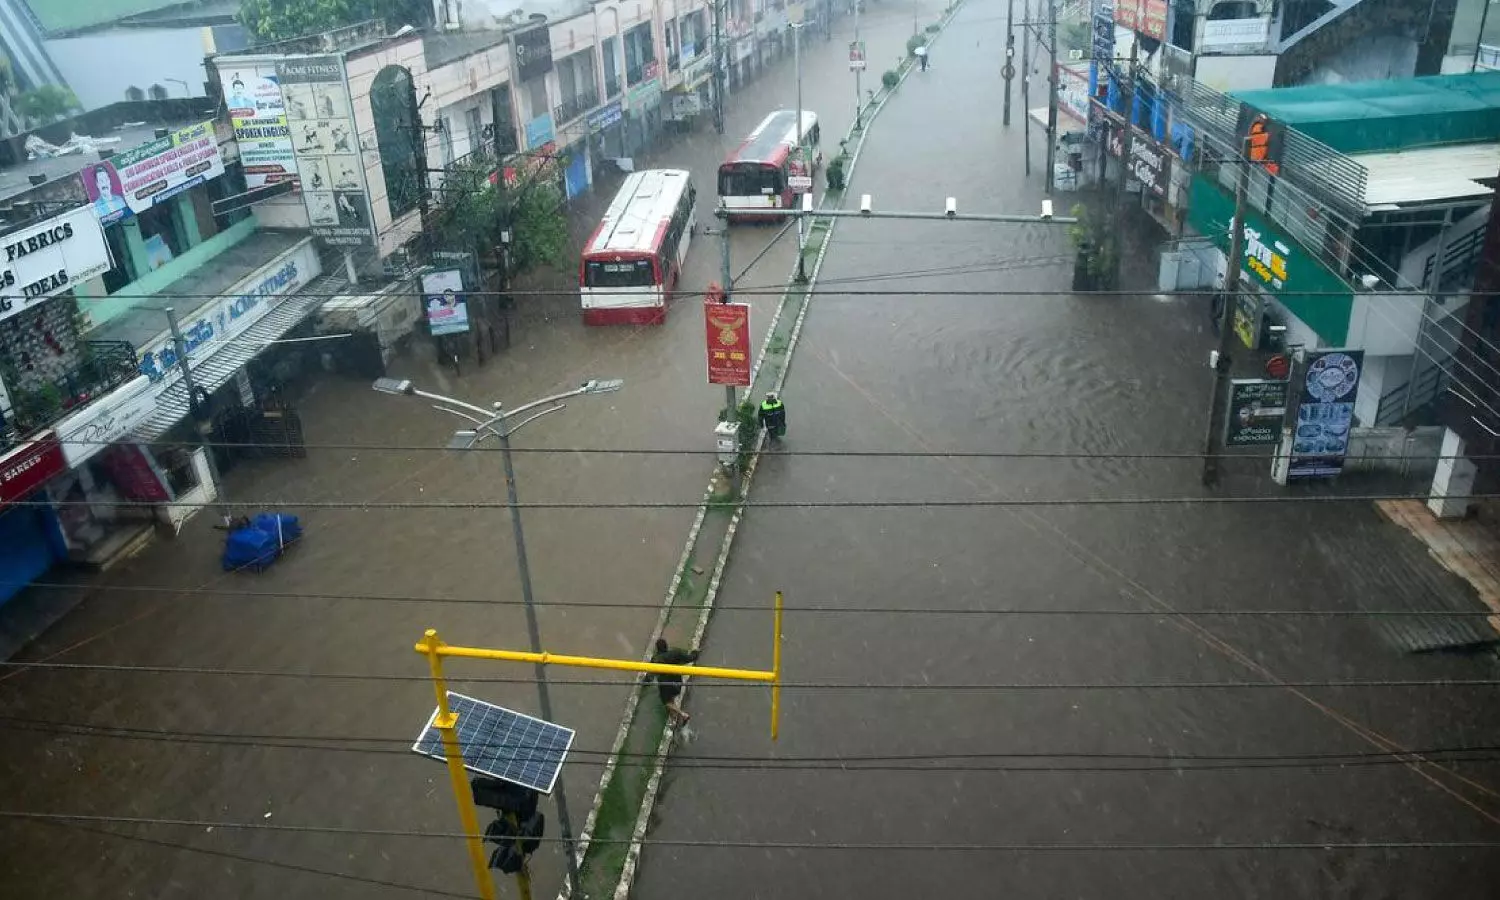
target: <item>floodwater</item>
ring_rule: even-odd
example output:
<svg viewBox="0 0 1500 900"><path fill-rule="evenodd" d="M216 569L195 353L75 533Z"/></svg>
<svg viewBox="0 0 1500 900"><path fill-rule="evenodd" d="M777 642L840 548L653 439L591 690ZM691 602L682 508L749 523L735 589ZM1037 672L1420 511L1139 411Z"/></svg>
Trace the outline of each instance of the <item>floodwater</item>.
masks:
<svg viewBox="0 0 1500 900"><path fill-rule="evenodd" d="M522 649L526 644L510 525L505 500L498 456L442 451L455 421L418 403L375 394L361 381L318 375L300 405L310 447L307 460L249 463L229 473L229 499L301 514L308 539L260 576L217 571L221 536L199 515L176 541L162 541L108 578L85 602L26 651L23 658L78 665L192 667L240 672L234 676L84 668L0 671L0 789L6 809L103 816L405 832L452 832L458 828L444 768L408 752L434 704L424 665L411 646L429 626L453 643ZM67 825L4 820L0 826L0 895L26 897L84 893L169 899L220 895L246 898L472 896L463 844L448 838L76 822ZM523 296L510 350L484 367L454 378L421 345L391 373L474 402L521 403L595 377L625 377L622 393L577 400L518 435L516 448L712 449L712 427L724 393L706 384L699 290L720 275L717 238L699 237L684 280L689 287L663 328L588 329L580 324L571 270L532 279L532 287L565 293ZM707 456L521 452L516 461L522 502L687 504L659 509L527 510L525 527L545 649L590 655L639 656L651 631L711 466ZM621 679L555 671L554 681L602 680L610 683L553 687L555 717L579 731L566 781L575 829L584 821L627 694ZM728 99L725 135L703 126L635 163L691 168L706 202L714 196L715 168L767 112L796 103L790 55ZM823 117L825 135L843 134L854 108L842 21L832 42L809 39L804 49L804 103ZM537 711L530 667L451 664L452 688L529 714ZM912 8L871 10L862 29L872 60L896 59L909 33ZM750 288L783 284L794 258L795 242L784 237L743 277ZM749 227L732 235L737 275L770 241L776 229ZM563 861L552 844L535 857L536 895L551 896L560 885ZM772 291L746 291L755 308L757 346L778 300ZM576 234L586 234L610 197L601 190L574 215ZM920 4L921 22L936 20L938 3ZM390 509L381 503L440 504L439 508Z"/></svg>
<svg viewBox="0 0 1500 900"><path fill-rule="evenodd" d="M1496 678L1494 656L1403 655L1370 617L1215 615L1227 611L1399 609L1443 593L1468 591L1366 503L1309 503L1302 492L1270 492L1260 463L1237 466L1218 496L1287 496L1293 503L1105 505L1102 500L1203 497L1196 460L1137 458L1198 448L1209 386L1204 301L1144 294L1109 298L1068 294L1070 249L1061 227L871 220L840 221L786 388L790 451L831 451L830 455L770 457L756 478L755 502L793 505L749 512L708 638L705 664L762 668L771 664L771 594L786 591L784 690L779 742L771 743L766 688L699 682L687 698L697 739L675 752L636 896L788 897L1493 897L1500 861L1494 848L1352 848L1339 844L1500 841L1500 769L1493 753L1392 760L1389 751L1500 745L1493 687L1327 686L1327 682ZM971 2L933 49L931 71L912 77L879 120L849 193L871 193L876 210L941 210L948 195L966 212L1038 212L1044 147L1036 129L1032 178L1023 175L1020 103L1010 131L999 126L998 47L1005 46L1001 6ZM862 501L928 504L857 508L821 505ZM1147 284L1148 261L1134 260L1134 284ZM1080 502L987 507L991 500ZM932 454L1015 453L986 459Z"/></svg>

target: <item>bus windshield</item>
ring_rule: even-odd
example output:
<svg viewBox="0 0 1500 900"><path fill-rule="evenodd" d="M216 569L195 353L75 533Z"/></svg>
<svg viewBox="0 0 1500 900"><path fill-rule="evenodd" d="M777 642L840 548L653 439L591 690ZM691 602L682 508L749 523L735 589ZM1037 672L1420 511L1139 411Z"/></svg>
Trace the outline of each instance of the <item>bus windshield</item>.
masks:
<svg viewBox="0 0 1500 900"><path fill-rule="evenodd" d="M655 284L655 278L652 263L648 260L627 260L615 262L589 261L586 265L586 286L596 288L617 288L650 286Z"/></svg>
<svg viewBox="0 0 1500 900"><path fill-rule="evenodd" d="M719 173L719 195L729 197L772 195L780 194L784 189L782 172L776 167L758 163L731 163L721 167Z"/></svg>

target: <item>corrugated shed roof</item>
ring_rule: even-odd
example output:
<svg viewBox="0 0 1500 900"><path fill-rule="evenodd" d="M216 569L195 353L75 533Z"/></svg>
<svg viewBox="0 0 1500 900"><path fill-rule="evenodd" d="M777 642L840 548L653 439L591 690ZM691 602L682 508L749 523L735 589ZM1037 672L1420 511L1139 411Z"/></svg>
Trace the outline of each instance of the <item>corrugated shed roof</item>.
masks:
<svg viewBox="0 0 1500 900"><path fill-rule="evenodd" d="M1469 74L1317 85L1242 92L1231 96L1303 133L1343 152L1363 152L1500 140L1500 71Z"/></svg>
<svg viewBox="0 0 1500 900"><path fill-rule="evenodd" d="M107 24L134 16L178 6L190 5L193 0L27 0L27 5L46 33L69 32Z"/></svg>

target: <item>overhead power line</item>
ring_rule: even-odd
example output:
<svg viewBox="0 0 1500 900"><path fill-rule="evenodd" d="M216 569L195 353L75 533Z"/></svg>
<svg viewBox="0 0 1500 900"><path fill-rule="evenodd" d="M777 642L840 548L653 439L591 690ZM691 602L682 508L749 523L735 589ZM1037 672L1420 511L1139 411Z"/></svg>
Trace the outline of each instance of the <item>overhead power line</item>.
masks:
<svg viewBox="0 0 1500 900"><path fill-rule="evenodd" d="M1311 680L1245 681L1169 681L1128 683L1070 682L1033 682L942 684L925 682L896 683L781 682L784 689L856 691L936 691L959 692L978 691L1017 692L1040 691L1127 691L1319 688L1389 689L1398 688L1483 688L1500 686L1500 679L1395 679L1361 680L1315 679ZM431 683L430 675L359 672L305 672L211 667L10 661L0 662L2 668L171 675L284 678L304 680L324 680ZM463 676L451 673L446 676L449 683L534 683L534 678L483 676ZM620 687L632 683L630 678L610 680L586 679L549 682L559 685ZM714 682L716 686L765 689L765 683Z"/></svg>
<svg viewBox="0 0 1500 900"><path fill-rule="evenodd" d="M1180 843L1074 842L1038 843L914 843L705 840L648 838L641 843L657 846L718 849L847 851L868 852L1005 852L1028 853L1159 852L1377 851L1407 849L1446 850L1500 849L1500 841L1244 842ZM335 826L161 818L0 810L0 819L171 827L356 836L437 839L468 839L466 833L401 829L355 828ZM631 845L633 838L610 839L596 836L590 843ZM562 838L544 836L536 840L549 843L561 842Z"/></svg>
<svg viewBox="0 0 1500 900"><path fill-rule="evenodd" d="M1174 616L1197 617L1332 618L1390 618L1431 617L1487 618L1496 615L1493 610L1457 610L1438 608L1404 609L1248 609L1244 608L1200 609L1170 613L1151 608L979 607L792 605L783 606L784 612L802 614L912 615L921 617L958 616L1115 617L1169 618ZM27 587L37 589L112 594L145 594L157 599L174 595L182 597L225 597L240 600L324 600L342 602L484 605L491 607L524 606L523 601L502 598L282 591L254 591L235 589L158 585L72 584L56 582L0 582L0 587ZM660 609L662 603L591 600L539 600L539 606L565 608ZM766 605L715 603L716 611L770 612Z"/></svg>
<svg viewBox="0 0 1500 900"><path fill-rule="evenodd" d="M808 756L696 756L673 759L673 768L751 772L820 770L856 772L1009 772L1037 774L1076 772L1089 774L1361 767L1410 764L1416 762L1487 762L1500 760L1500 745L1439 747L1379 752L1249 754L1016 752ZM302 734L244 734L153 729L7 717L0 717L0 727L61 737L84 737L161 743L354 753L412 755L410 736L390 738ZM591 762L613 758L654 760L655 753L622 751L618 753L574 747L568 753ZM524 762L533 745L494 741L467 741L467 749L513 750L517 759ZM1049 760L1068 765L1038 765Z"/></svg>
<svg viewBox="0 0 1500 900"><path fill-rule="evenodd" d="M915 500L745 501L733 504L741 509L897 509L996 508L1187 506L1315 504L1411 500L1479 500L1500 499L1500 493L1470 494L1368 494L1348 495L1326 494L1299 496L1274 495L1151 497L1011 498L955 500ZM413 510L425 509L462 510L510 509L510 503L499 501L325 501L266 498L258 500L220 500L215 503L227 509L263 509L270 507L307 509L354 510L384 509ZM514 504L521 509L552 510L638 510L699 509L702 500L684 501L525 501ZM97 505L90 500L24 500L12 502L9 506L47 508ZM117 507L151 509L164 505L158 502L118 500L110 504Z"/></svg>

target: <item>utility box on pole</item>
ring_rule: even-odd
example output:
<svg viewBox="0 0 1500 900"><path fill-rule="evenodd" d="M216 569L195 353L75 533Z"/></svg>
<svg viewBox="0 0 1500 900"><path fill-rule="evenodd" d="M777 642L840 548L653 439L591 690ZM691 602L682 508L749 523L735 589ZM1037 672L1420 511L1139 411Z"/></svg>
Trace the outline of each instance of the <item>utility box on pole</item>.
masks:
<svg viewBox="0 0 1500 900"><path fill-rule="evenodd" d="M716 453L719 463L727 469L732 469L737 465L739 453L739 436L740 422L737 420L717 422L714 431L716 446Z"/></svg>

